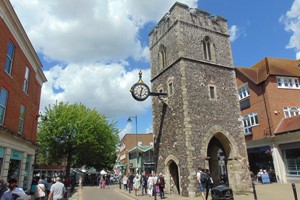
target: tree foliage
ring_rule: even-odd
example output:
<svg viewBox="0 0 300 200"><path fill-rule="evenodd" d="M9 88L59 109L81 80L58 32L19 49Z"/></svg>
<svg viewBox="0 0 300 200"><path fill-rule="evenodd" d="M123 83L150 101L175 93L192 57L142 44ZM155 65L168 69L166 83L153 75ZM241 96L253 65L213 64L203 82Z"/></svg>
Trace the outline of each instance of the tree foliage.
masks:
<svg viewBox="0 0 300 200"><path fill-rule="evenodd" d="M39 163L46 163L50 164L62 162L62 161L67 162L67 174L68 176L70 167L80 167L84 165L88 167L94 167L99 170L104 168L107 169L111 168L114 164L116 147L118 140L118 133L115 122L109 123L106 116L99 114L96 110L92 110L81 104L72 104L60 102L46 108L45 115L41 120L39 124L38 139L39 150L38 159Z"/></svg>

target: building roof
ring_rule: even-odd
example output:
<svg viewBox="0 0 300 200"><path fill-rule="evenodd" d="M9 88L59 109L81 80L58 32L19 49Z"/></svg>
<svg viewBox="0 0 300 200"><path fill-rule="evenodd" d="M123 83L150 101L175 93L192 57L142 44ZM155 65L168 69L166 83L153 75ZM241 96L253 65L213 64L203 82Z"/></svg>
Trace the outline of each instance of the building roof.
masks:
<svg viewBox="0 0 300 200"><path fill-rule="evenodd" d="M287 118L283 118L274 132L274 134L277 134L289 132L300 130L300 115L298 115L296 116Z"/></svg>
<svg viewBox="0 0 300 200"><path fill-rule="evenodd" d="M133 148L128 151L128 153L135 152L146 152L154 148L153 147L152 145L149 146L138 146Z"/></svg>
<svg viewBox="0 0 300 200"><path fill-rule="evenodd" d="M267 80L267 78L271 75L279 76L283 76L300 77L300 60L293 60L278 58L273 58L265 57L265 58L249 68L241 67L236 67L237 70L250 79L253 83L258 84L259 84Z"/></svg>

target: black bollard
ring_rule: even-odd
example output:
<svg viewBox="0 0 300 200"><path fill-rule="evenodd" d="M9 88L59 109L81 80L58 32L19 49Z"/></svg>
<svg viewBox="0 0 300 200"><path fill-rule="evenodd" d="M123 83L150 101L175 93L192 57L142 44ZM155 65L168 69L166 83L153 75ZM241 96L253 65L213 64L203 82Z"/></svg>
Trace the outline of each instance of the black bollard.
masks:
<svg viewBox="0 0 300 200"><path fill-rule="evenodd" d="M294 195L294 199L297 200L298 200L297 194L296 187L294 183L292 183L292 187Z"/></svg>
<svg viewBox="0 0 300 200"><path fill-rule="evenodd" d="M257 200L257 197L255 185L254 180L252 183L254 197L254 200Z"/></svg>

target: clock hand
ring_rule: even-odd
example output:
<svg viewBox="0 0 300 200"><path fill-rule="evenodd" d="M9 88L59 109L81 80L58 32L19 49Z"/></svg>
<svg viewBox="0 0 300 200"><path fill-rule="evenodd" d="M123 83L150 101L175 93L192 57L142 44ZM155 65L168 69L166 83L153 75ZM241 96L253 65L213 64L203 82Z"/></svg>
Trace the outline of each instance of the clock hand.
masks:
<svg viewBox="0 0 300 200"><path fill-rule="evenodd" d="M143 86L140 91L140 97L142 97Z"/></svg>

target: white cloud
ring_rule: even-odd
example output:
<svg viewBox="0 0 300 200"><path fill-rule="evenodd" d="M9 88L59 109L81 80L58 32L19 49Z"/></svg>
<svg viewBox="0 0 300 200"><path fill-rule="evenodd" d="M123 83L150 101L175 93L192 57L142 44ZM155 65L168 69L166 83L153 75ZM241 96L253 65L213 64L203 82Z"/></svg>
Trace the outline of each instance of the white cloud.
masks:
<svg viewBox="0 0 300 200"><path fill-rule="evenodd" d="M285 30L292 33L292 35L290 38L289 45L288 43L287 48L292 48L296 50L297 51L296 56L299 60L300 41L300 0L295 0L290 10L285 15L280 18L280 20L285 26Z"/></svg>
<svg viewBox="0 0 300 200"><path fill-rule="evenodd" d="M99 64L82 65L76 64L70 64L64 67L58 65L53 67L48 71L44 71L48 81L43 86L43 93L41 103L41 109L50 104L51 105L57 101L63 101L73 103L78 102L76 103L82 102L87 106L91 108L95 108L100 112L112 117L126 115L134 110L138 113L141 113L151 106L151 102L148 100L142 103L138 102L133 99L129 90L132 85L138 81L138 75L139 71L137 69L130 72L127 72L123 66L119 64L113 64L109 65ZM144 82L150 85L150 70L143 70L143 78Z"/></svg>
<svg viewBox="0 0 300 200"><path fill-rule="evenodd" d="M91 108L95 108L100 112L110 117L128 116L128 113L141 114L151 107L151 97L144 102L137 102L131 96L129 90L132 85L137 82L139 69L128 71L128 68L133 69L138 66L130 67L129 58L133 58L137 62L149 65L149 52L148 45L144 42L148 35L139 35L140 30L147 23L152 22L157 23L177 0L168 0L164 1L158 0L145 1L135 0L63 0L10 0L26 32L37 51L44 61L44 72L47 78L48 82L43 85L41 100L41 110L57 101L73 102L80 102ZM143 72L143 80L150 85L150 70L146 68ZM184 0L180 2L195 8L198 0ZM47 66L52 61L59 64L53 66Z"/></svg>
<svg viewBox="0 0 300 200"><path fill-rule="evenodd" d="M300 52L299 50L296 54L296 59L300 59Z"/></svg>
<svg viewBox="0 0 300 200"><path fill-rule="evenodd" d="M239 34L239 27L238 29L237 25L234 25L230 27L229 31L230 37L230 41L233 42L238 38Z"/></svg>

